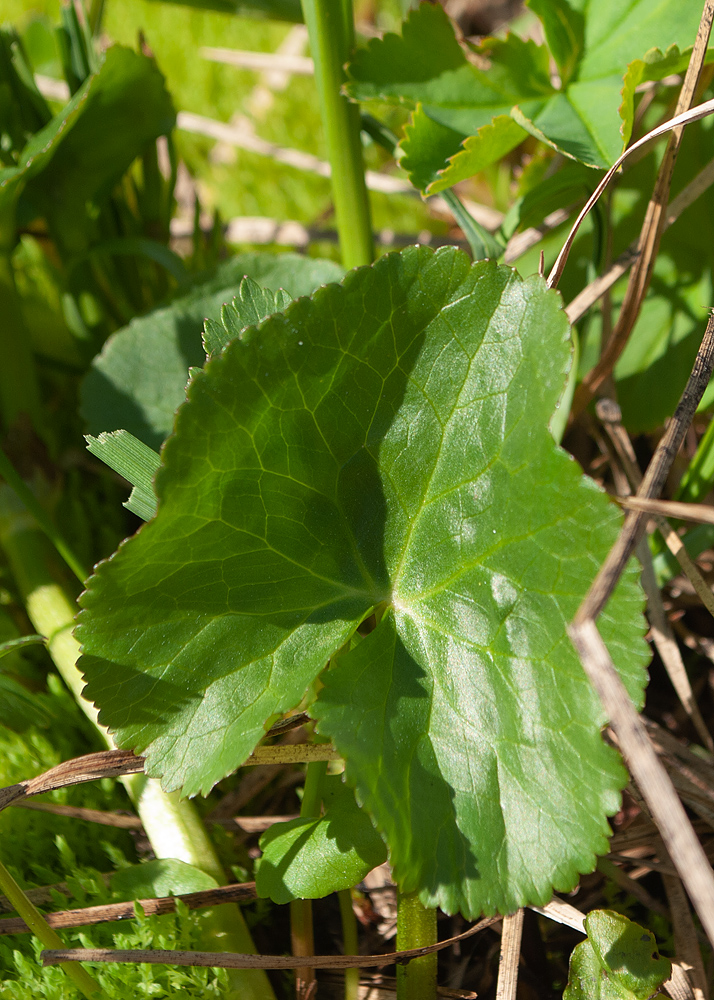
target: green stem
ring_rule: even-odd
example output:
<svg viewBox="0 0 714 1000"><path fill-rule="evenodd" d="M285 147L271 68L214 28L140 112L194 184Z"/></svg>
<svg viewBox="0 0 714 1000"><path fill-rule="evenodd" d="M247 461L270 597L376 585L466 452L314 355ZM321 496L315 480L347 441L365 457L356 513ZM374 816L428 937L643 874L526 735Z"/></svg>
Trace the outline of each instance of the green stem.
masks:
<svg viewBox="0 0 714 1000"><path fill-rule="evenodd" d="M453 190L447 188L442 194L460 228L462 229L471 249L474 260L497 259L503 254L505 246L472 217Z"/></svg>
<svg viewBox="0 0 714 1000"><path fill-rule="evenodd" d="M308 899L295 899L290 903L291 941L293 954L300 957L314 955L314 941L312 911L312 902ZM300 817L312 817L320 815L321 801L321 784L327 768L327 761L320 761L307 764L305 781L300 813ZM296 969L296 991L298 998L303 995L315 977L314 969L307 966Z"/></svg>
<svg viewBox="0 0 714 1000"><path fill-rule="evenodd" d="M26 512L18 513L11 498L0 490L0 542L23 598L29 618L38 632L47 637L47 647L59 673L73 694L81 708L110 748L114 744L106 728L98 723L98 710L82 696L84 681L76 664L81 650L72 633L77 608L73 598L50 572L46 540ZM177 858L210 874L221 884L227 881L214 848L193 804L174 793L165 793L157 782L138 774L122 780L144 826L157 858ZM232 903L215 908L206 922L203 933L206 949L255 954L255 947L240 909ZM229 988L227 996L236 1000L274 1000L274 994L264 970L228 970Z"/></svg>
<svg viewBox="0 0 714 1000"><path fill-rule="evenodd" d="M43 429L38 384L29 335L24 321L19 297L16 289L13 268L9 254L0 253L0 313L2 317L0 324L0 355L2 359L0 366L0 410L6 431L23 412L29 415L36 430L41 434Z"/></svg>
<svg viewBox="0 0 714 1000"><path fill-rule="evenodd" d="M350 103L340 92L345 79L343 67L354 45L354 30L351 0L302 0L303 16L308 29L311 50L315 66L315 78L331 168L332 189L343 264L347 268L368 264L374 259L374 249L368 195L365 180L360 132L360 116L358 106Z"/></svg>
<svg viewBox="0 0 714 1000"><path fill-rule="evenodd" d="M341 915L344 953L346 955L355 955L359 954L357 924L352 902L352 895L349 889L338 891L338 897ZM345 969L345 1000L358 1000L359 992L359 968Z"/></svg>
<svg viewBox="0 0 714 1000"><path fill-rule="evenodd" d="M397 929L397 950L404 950L429 946L437 943L437 931L436 910L424 907L416 893L406 894L398 891ZM397 965L397 1000L436 1000L437 952L420 958L411 960L408 965Z"/></svg>
<svg viewBox="0 0 714 1000"><path fill-rule="evenodd" d="M61 949L66 946L57 933L49 926L40 912L27 897L5 866L0 861L0 889L10 902L14 909L46 949ZM78 962L61 963L62 969L82 994L90 999L102 993L100 986Z"/></svg>

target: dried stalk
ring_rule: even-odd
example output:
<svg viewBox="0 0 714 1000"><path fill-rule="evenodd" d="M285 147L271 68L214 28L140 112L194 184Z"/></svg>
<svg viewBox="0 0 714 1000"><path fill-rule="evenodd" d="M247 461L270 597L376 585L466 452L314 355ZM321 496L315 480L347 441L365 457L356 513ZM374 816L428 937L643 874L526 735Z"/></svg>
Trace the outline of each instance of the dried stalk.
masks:
<svg viewBox="0 0 714 1000"><path fill-rule="evenodd" d="M285 970L299 968L305 958L290 956L241 955L223 953L158 950L83 949L43 950L41 957L44 966L55 965L61 962L74 960L136 964L141 963L219 968L258 968L271 970ZM429 946L384 954L359 956L354 955L312 956L310 960L311 967L322 969L368 968L408 962L413 959L445 949L476 934L501 920L500 915L481 920L463 933Z"/></svg>
<svg viewBox="0 0 714 1000"><path fill-rule="evenodd" d="M599 361L585 377L576 391L572 409L575 414L583 409L611 372L626 344L640 312L642 303L648 289L662 234L672 176L683 133L683 126L677 126L672 131L658 173L654 189L640 234L637 260L633 267L616 325ZM689 113L701 75L714 17L714 0L705 0L697 36L675 110L674 121ZM636 142L630 149L638 147Z"/></svg>

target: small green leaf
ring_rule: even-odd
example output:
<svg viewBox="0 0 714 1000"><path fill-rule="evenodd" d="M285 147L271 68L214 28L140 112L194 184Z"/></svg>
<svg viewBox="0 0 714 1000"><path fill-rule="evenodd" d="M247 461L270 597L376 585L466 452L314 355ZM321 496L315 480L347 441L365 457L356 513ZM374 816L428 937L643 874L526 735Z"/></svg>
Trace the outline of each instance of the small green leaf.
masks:
<svg viewBox="0 0 714 1000"><path fill-rule="evenodd" d="M584 16L581 10L574 7L566 0L527 0L527 5L541 20L548 45L558 68L563 86L567 85L577 66L584 49Z"/></svg>
<svg viewBox="0 0 714 1000"><path fill-rule="evenodd" d="M576 947L571 955L569 980L564 995L564 1000L646 1000L656 994L671 974L671 962L660 956L652 933L618 913L606 910L593 910L586 916L585 925L588 938Z"/></svg>
<svg viewBox="0 0 714 1000"><path fill-rule="evenodd" d="M81 412L92 435L123 428L156 451L172 429L176 410L184 400L189 368L203 366L205 358L201 335L206 317L218 321L224 303L229 302L238 293L243 276L249 275L261 286L276 292L283 287L293 297L308 294L321 284L338 279L344 271L334 262L292 254L245 253L229 259L208 275L202 275L191 289L170 304L132 322L109 338L102 351L94 360L81 388Z"/></svg>
<svg viewBox="0 0 714 1000"><path fill-rule="evenodd" d="M316 899L356 885L375 867L383 863L387 857L386 846L375 830L367 814L356 805L353 790L344 784L340 775L323 779L324 814L319 818L301 818L273 825L261 837L260 846L263 853L256 875L256 887L259 896L270 898L273 902L283 904L299 898Z"/></svg>
<svg viewBox="0 0 714 1000"><path fill-rule="evenodd" d="M103 431L98 437L85 435L88 450L129 482L133 487L129 500L123 504L128 509L147 522L155 515L157 501L153 486L153 477L160 465L160 459L157 453L124 429L108 433Z"/></svg>
<svg viewBox="0 0 714 1000"><path fill-rule="evenodd" d="M509 115L497 115L487 124L478 129L475 134L467 137L460 146L459 150L449 158L447 166L438 171L438 176L425 187L425 195L431 195L443 191L461 181L472 177L500 159L522 142L525 137L522 127ZM417 129L413 129L410 142L403 140L402 147L406 152L415 146ZM406 170L410 169L405 159L402 164ZM409 175L412 182L417 183L416 176ZM415 112L413 120L417 117Z"/></svg>
<svg viewBox="0 0 714 1000"><path fill-rule="evenodd" d="M111 888L114 895L122 899L147 899L203 891L215 888L219 885L214 878L194 866L175 859L156 859L144 863L121 869L114 873L111 880Z"/></svg>
<svg viewBox="0 0 714 1000"><path fill-rule="evenodd" d="M208 357L220 351L233 339L239 336L248 327L259 323L273 313L283 311L292 301L291 296L281 288L275 291L262 287L250 277L246 275L241 282L237 294L230 303L223 305L220 323L210 318L206 319L203 337L204 348Z"/></svg>
<svg viewBox="0 0 714 1000"><path fill-rule="evenodd" d="M464 175L468 160L461 160L453 172L446 164L458 151L464 137L490 125L493 118L508 118L512 105L524 99L531 114L536 115L552 90L548 70L547 49L509 34L505 41L489 37L478 49L478 55L491 64L486 71L469 62L458 43L446 14L439 5L424 4L411 12L402 27L402 36L388 34L358 52L347 70L350 78L346 89L354 98L398 101L416 109L401 147L405 157L402 163L414 184L430 195L451 186ZM468 154L482 169L526 138L522 130L512 121L508 127L500 120L495 135L485 133L480 144L474 142Z"/></svg>

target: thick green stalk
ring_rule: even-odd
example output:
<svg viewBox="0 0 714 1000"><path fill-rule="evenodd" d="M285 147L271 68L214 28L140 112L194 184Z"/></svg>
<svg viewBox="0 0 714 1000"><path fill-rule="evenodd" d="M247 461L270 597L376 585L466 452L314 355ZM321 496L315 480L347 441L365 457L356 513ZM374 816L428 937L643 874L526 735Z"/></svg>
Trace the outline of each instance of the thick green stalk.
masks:
<svg viewBox="0 0 714 1000"><path fill-rule="evenodd" d="M332 190L343 265L350 268L371 263L374 253L369 203L365 179L360 132L360 116L358 106L350 103L340 92L345 79L343 67L350 55L354 42L354 30L351 0L302 0L303 16L308 29L311 50L315 66L315 78L331 168Z"/></svg>
<svg viewBox="0 0 714 1000"><path fill-rule="evenodd" d="M49 652L59 672L85 714L94 724L108 746L113 746L109 732L98 723L98 710L82 696L83 679L76 665L81 648L72 634L76 609L75 601L51 573L47 542L28 513L18 508L16 500L6 489L0 492L0 544L4 550L25 604L28 615L37 631L47 637ZM192 802L179 798L177 793L165 794L157 781L147 779L144 775L136 775L123 780L158 858L175 858L195 866L225 884L226 878L212 844ZM254 953L255 949L240 909L233 904L216 907L205 931L205 948L215 950ZM274 994L264 970L228 970L230 989L227 995L236 1000L274 1000Z"/></svg>
<svg viewBox="0 0 714 1000"><path fill-rule="evenodd" d="M436 910L424 907L416 893L405 894L398 891L397 936L397 950L404 950L429 946L437 943L437 929ZM397 965L397 1000L436 1000L437 952L412 960L406 965Z"/></svg>
<svg viewBox="0 0 714 1000"><path fill-rule="evenodd" d="M359 954L357 923L352 903L352 896L349 888L338 892L338 897L341 915L344 951L344 955L355 955ZM358 1000L359 992L359 968L345 969L345 1000Z"/></svg>
<svg viewBox="0 0 714 1000"><path fill-rule="evenodd" d="M42 423L39 390L29 337L25 324L15 284L14 273L9 254L0 253L0 355L2 359L0 366L0 411L5 429L9 428L21 413L26 413L31 419L36 430L42 432Z"/></svg>
<svg viewBox="0 0 714 1000"><path fill-rule="evenodd" d="M314 955L314 942L311 899L297 899L290 902L291 939L293 954L300 957ZM301 817L312 817L320 815L321 801L321 784L327 768L327 762L320 761L307 764L306 774L300 813ZM307 966L296 969L296 991L298 998L302 997L315 978L314 969Z"/></svg>
<svg viewBox="0 0 714 1000"><path fill-rule="evenodd" d="M66 946L57 933L49 926L40 912L27 897L0 860L0 889L10 902L14 909L46 949L61 949ZM102 994L100 986L78 962L61 963L62 969L80 992L90 1000Z"/></svg>

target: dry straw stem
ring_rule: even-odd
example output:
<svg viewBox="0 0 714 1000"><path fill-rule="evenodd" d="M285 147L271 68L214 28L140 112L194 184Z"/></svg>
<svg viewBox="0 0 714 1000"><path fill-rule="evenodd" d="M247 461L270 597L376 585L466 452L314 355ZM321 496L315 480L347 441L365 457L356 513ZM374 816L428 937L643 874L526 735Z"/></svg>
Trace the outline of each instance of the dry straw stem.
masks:
<svg viewBox="0 0 714 1000"><path fill-rule="evenodd" d="M714 524L714 507L700 504L633 497L615 497L618 503L626 509L633 509L656 515L705 524Z"/></svg>
<svg viewBox="0 0 714 1000"><path fill-rule="evenodd" d="M146 915L161 915L175 912L177 898L190 910L211 907L225 903L240 902L255 900L257 896L254 882L223 886L192 893L166 897L160 897L86 907L44 914L45 922L52 928L72 928L135 918L137 905L141 906ZM25 922L20 917L0 918L0 935L12 935L32 932Z"/></svg>
<svg viewBox="0 0 714 1000"><path fill-rule="evenodd" d="M648 737L646 728L629 697L594 622L609 598L642 532L646 516L642 511L632 511L626 515L622 531L582 604L569 631L587 674L600 698L632 775L639 787L695 907L710 941L714 944L714 874L674 788ZM714 368L714 319L710 317L693 369L674 415L657 448L637 493L641 497L658 497Z"/></svg>
<svg viewBox="0 0 714 1000"><path fill-rule="evenodd" d="M652 140L683 126L702 119L714 113L714 100L709 100L661 124L625 150L612 167L607 171L579 214L548 276L547 284L549 288L556 288L562 274L579 227L596 203L623 162L633 153Z"/></svg>
<svg viewBox="0 0 714 1000"><path fill-rule="evenodd" d="M34 778L0 789L0 810L32 796L105 777L116 777L144 772L144 758L124 750L113 750L86 755L63 763ZM300 744L269 747L258 747L242 766L284 763L296 763L337 760L341 759L336 750L328 744Z"/></svg>
<svg viewBox="0 0 714 1000"><path fill-rule="evenodd" d="M501 943L496 995L496 1000L515 1000L517 990L519 961L523 926L524 912L522 908L514 913L504 917L501 938Z"/></svg>
<svg viewBox="0 0 714 1000"><path fill-rule="evenodd" d="M598 277L581 291L568 305L565 311L571 324L577 322L629 269L639 256L638 241L634 241L617 259L604 275ZM695 202L714 182L714 161L712 159L672 201L667 209L663 226L663 231L669 228L687 208Z"/></svg>
<svg viewBox="0 0 714 1000"><path fill-rule="evenodd" d="M580 656L583 666L605 709L631 773L641 791L698 914L709 940L714 944L714 874L677 794L647 735L645 726L630 699L593 620L577 620L568 631Z"/></svg>
<svg viewBox="0 0 714 1000"><path fill-rule="evenodd" d="M72 960L125 963L134 964L140 963L223 968L257 968L269 970L288 970L300 967L305 958L290 956L261 956L222 953L158 950L69 949L43 951L40 955L44 966ZM310 960L311 967L322 969L337 969L377 967L406 962L450 947L501 921L500 915L481 920L463 933L429 946L390 953L363 956L347 955L330 956L326 955L312 956Z"/></svg>
<svg viewBox="0 0 714 1000"><path fill-rule="evenodd" d="M694 365L679 403L659 443L636 494L638 498L657 498L661 492L675 457L682 443L714 369L714 318L710 317ZM626 514L622 530L592 585L576 616L576 623L597 618L611 594L644 529L647 516L644 512L633 510Z"/></svg>
<svg viewBox="0 0 714 1000"><path fill-rule="evenodd" d="M576 392L573 409L576 414L586 405L610 373L626 344L638 316L649 285L662 234L672 176L684 128L673 127L658 173L653 193L647 209L638 244L639 257L633 267L616 325L599 361L585 377ZM705 0L697 36L675 110L675 121L691 108L703 66L714 17L714 0ZM638 147L636 142L631 149Z"/></svg>
<svg viewBox="0 0 714 1000"><path fill-rule="evenodd" d="M642 584L646 594L652 637L679 699L708 750L714 751L714 743L699 710L678 646L664 608L660 591L656 583L651 554L647 541L644 537L639 540L637 547L638 557L642 565ZM633 447L626 430L622 425L620 407L612 400L606 398L598 401L595 412L601 420L624 471L626 478L624 492L640 488L642 478ZM662 501L636 499L629 496L615 498L625 506L631 503L635 509L648 509L646 504L662 504ZM665 537L671 529L665 521L663 531Z"/></svg>

